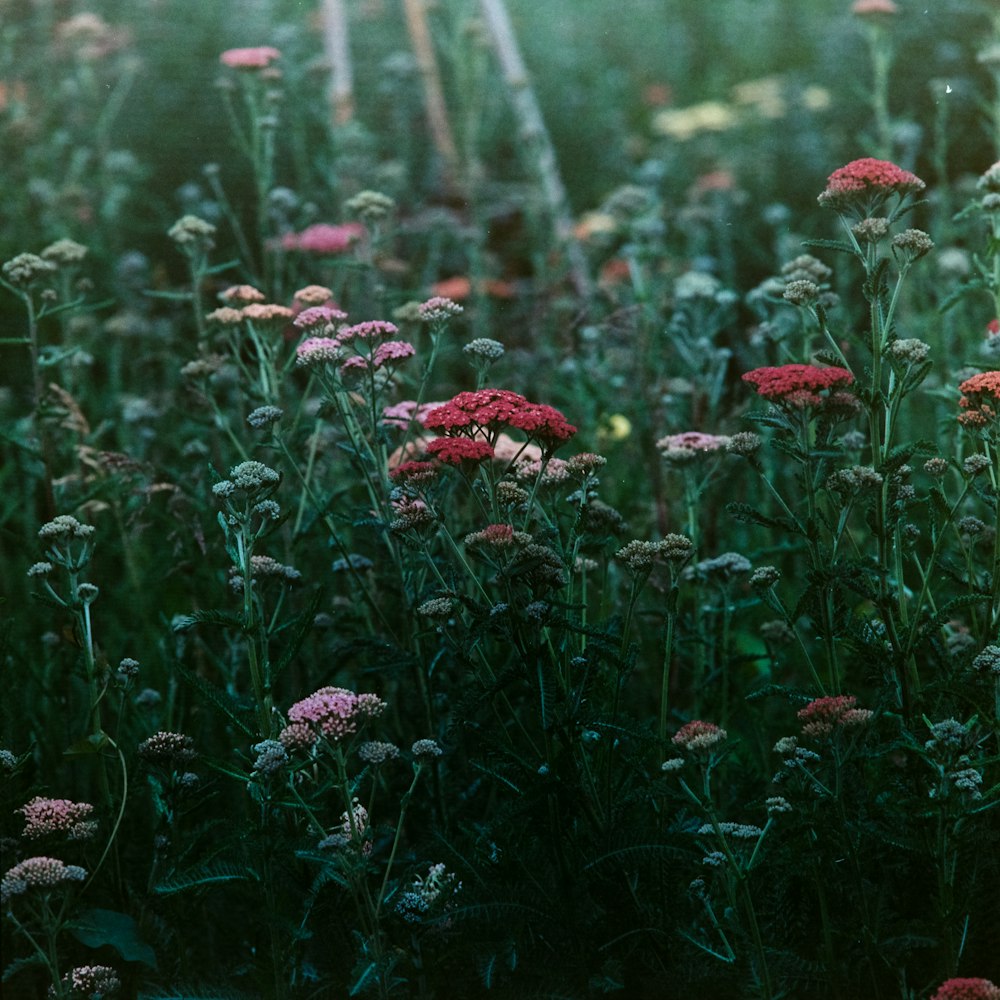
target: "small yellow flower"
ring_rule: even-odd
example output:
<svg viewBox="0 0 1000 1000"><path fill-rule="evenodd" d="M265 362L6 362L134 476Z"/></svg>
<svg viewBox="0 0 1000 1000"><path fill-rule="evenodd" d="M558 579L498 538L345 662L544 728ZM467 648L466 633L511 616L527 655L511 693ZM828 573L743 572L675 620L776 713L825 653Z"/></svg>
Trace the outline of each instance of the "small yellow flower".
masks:
<svg viewBox="0 0 1000 1000"><path fill-rule="evenodd" d="M604 419L598 431L598 440L603 443L623 440L631 435L632 427L631 421L624 414L617 413L609 416Z"/></svg>

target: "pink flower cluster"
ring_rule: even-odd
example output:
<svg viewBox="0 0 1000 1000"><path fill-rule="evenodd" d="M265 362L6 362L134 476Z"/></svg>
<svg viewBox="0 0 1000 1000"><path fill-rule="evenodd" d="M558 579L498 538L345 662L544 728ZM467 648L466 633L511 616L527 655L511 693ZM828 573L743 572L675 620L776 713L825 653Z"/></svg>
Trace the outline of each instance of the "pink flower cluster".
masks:
<svg viewBox="0 0 1000 1000"><path fill-rule="evenodd" d="M890 162L868 157L855 160L836 170L829 176L825 190L818 197L819 204L839 210L849 208L862 209L863 218L879 214L878 210L892 194L902 196L924 190L926 184L914 174Z"/></svg>
<svg viewBox="0 0 1000 1000"><path fill-rule="evenodd" d="M479 531L466 536L464 540L466 544L482 544L497 548L505 548L515 544L515 531L512 525L501 523L494 523Z"/></svg>
<svg viewBox="0 0 1000 1000"><path fill-rule="evenodd" d="M452 437L437 437L426 444L425 451L445 464L460 466L466 463L477 463L490 459L494 456L494 449L487 441L480 438Z"/></svg>
<svg viewBox="0 0 1000 1000"><path fill-rule="evenodd" d="M316 305L302 309L295 317L293 324L296 328L307 330L316 327L335 324L347 319L347 314L333 306L327 305Z"/></svg>
<svg viewBox="0 0 1000 1000"><path fill-rule="evenodd" d="M724 449L729 442L730 438L726 436L716 435L693 431L663 437L656 442L656 446L666 458L694 453L710 453Z"/></svg>
<svg viewBox="0 0 1000 1000"><path fill-rule="evenodd" d="M876 17L886 15L894 15L898 13L899 7L891 0L855 0L851 8L851 12L855 15L861 17Z"/></svg>
<svg viewBox="0 0 1000 1000"><path fill-rule="evenodd" d="M387 705L376 695L368 693L358 695L347 689L328 686L319 689L290 708L288 714L289 724L279 733L279 739L288 749L307 748L313 746L320 737L336 742L354 734L366 722L381 715Z"/></svg>
<svg viewBox="0 0 1000 1000"><path fill-rule="evenodd" d="M355 242L363 237L366 231L362 223L351 222L340 224L316 223L299 233L286 233L281 240L281 248L287 251L298 251L317 254L339 254L348 250Z"/></svg>
<svg viewBox="0 0 1000 1000"><path fill-rule="evenodd" d="M540 441L548 447L554 447L566 441L576 433L577 428L568 423L561 412L549 405L533 403L517 393L498 389L484 389L476 391L459 393L448 402L431 411L423 420L424 427L450 435L456 434L472 437L481 429L494 438L496 432L505 427L515 428Z"/></svg>
<svg viewBox="0 0 1000 1000"><path fill-rule="evenodd" d="M705 750L710 749L727 739L727 732L716 724L700 720L692 720L680 728L672 738L672 743L690 751Z"/></svg>
<svg viewBox="0 0 1000 1000"><path fill-rule="evenodd" d="M989 371L979 373L960 383L959 390L963 394L958 403L963 411L957 419L966 426L984 426L997 418L1000 399L1000 371Z"/></svg>
<svg viewBox="0 0 1000 1000"><path fill-rule="evenodd" d="M95 808L90 803L40 797L35 797L19 810L24 815L26 824L23 835L27 838L34 839L51 834L67 834L70 840L83 840L93 836L96 830L96 823L89 818Z"/></svg>
<svg viewBox="0 0 1000 1000"><path fill-rule="evenodd" d="M758 394L769 401L782 403L799 409L827 404L850 405L854 398L847 393L836 391L854 383L854 376L849 370L838 367L820 367L802 364L788 364L777 367L763 367L743 374L742 380L755 386Z"/></svg>
<svg viewBox="0 0 1000 1000"><path fill-rule="evenodd" d="M1000 1000L1000 988L991 981L983 978L953 978L943 982L930 1000Z"/></svg>
<svg viewBox="0 0 1000 1000"><path fill-rule="evenodd" d="M87 873L83 868L73 865L67 865L60 860L44 856L27 858L8 870L0 880L0 901L7 901L10 897L23 894L31 890L54 888L68 882L78 882L86 879Z"/></svg>
<svg viewBox="0 0 1000 1000"><path fill-rule="evenodd" d="M394 324L384 321L367 321L351 326L341 326L334 337L309 337L296 347L296 361L298 365L311 366L342 360L347 344L365 345L363 350L343 360L340 367L341 375L354 371L365 371L392 365L413 356L415 352L413 345L405 341L384 339L397 333L398 329ZM325 305L303 310L295 320L295 325L307 329L346 318L346 314Z"/></svg>
<svg viewBox="0 0 1000 1000"><path fill-rule="evenodd" d="M803 735L814 737L824 737L830 735L837 727L849 727L867 724L874 714L870 710L857 708L857 697L846 695L822 697L814 700L797 712L797 718L801 720Z"/></svg>
<svg viewBox="0 0 1000 1000"><path fill-rule="evenodd" d="M274 47L266 46L238 48L223 51L219 57L222 64L230 68L253 70L268 68L275 61L281 57L280 51Z"/></svg>

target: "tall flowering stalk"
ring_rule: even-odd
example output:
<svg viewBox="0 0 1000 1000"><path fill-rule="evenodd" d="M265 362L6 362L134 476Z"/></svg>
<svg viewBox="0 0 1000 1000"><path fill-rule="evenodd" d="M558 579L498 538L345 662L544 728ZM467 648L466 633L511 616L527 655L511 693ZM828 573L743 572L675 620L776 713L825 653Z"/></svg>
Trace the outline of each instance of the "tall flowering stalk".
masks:
<svg viewBox="0 0 1000 1000"><path fill-rule="evenodd" d="M872 468L883 478L875 511L875 524L878 603L896 659L901 702L908 715L911 708L911 687L919 682L914 665L901 662L901 629L906 628L909 618L903 571L903 549L900 518L893 516L891 489L893 476L900 463L893 459L902 401L925 379L930 366L921 362L904 370L891 363L890 351L900 352L896 331L896 316L902 288L914 264L934 247L929 236L913 228L889 237L893 225L912 208L911 198L924 190L926 184L912 173L886 161L864 157L834 171L819 198L820 205L835 210L844 226L848 242L836 245L852 253L865 271L863 289L869 308L869 348L871 356L871 382L860 391L867 412ZM896 280L890 285L890 266L895 264ZM887 240L891 255L881 252Z"/></svg>

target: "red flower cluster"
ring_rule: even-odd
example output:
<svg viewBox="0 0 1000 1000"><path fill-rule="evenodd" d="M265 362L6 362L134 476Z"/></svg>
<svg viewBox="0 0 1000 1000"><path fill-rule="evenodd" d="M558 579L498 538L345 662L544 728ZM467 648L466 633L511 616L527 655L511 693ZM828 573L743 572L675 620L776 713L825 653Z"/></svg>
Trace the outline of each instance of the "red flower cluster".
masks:
<svg viewBox="0 0 1000 1000"><path fill-rule="evenodd" d="M1000 988L989 980L980 978L953 978L944 982L930 1000L1000 1000Z"/></svg>
<svg viewBox="0 0 1000 1000"><path fill-rule="evenodd" d="M451 435L474 436L480 429L492 436L502 428L515 428L551 447L565 442L576 433L577 428L568 423L561 412L548 405L533 403L517 393L498 389L483 389L477 391L460 393L451 400L429 412L423 420L424 426L432 430Z"/></svg>
<svg viewBox="0 0 1000 1000"><path fill-rule="evenodd" d="M782 402L799 409L831 402L845 404L854 400L845 393L833 392L826 396L820 394L827 390L837 390L853 384L854 375L846 369L835 367L821 368L816 366L800 364L789 364L778 367L765 367L753 370L744 374L741 379L754 385L759 395L773 402Z"/></svg>
<svg viewBox="0 0 1000 1000"><path fill-rule="evenodd" d="M820 204L839 210L846 208L863 208L864 217L876 215L887 198L894 194L901 196L922 191L927 185L915 175L890 162L869 157L856 160L836 170L829 176L826 189L820 194L818 200Z"/></svg>
<svg viewBox="0 0 1000 1000"><path fill-rule="evenodd" d="M998 415L998 403L1000 403L1000 371L989 371L977 374L962 382L959 387L963 395L958 402L963 411L957 419L965 426L982 427L996 419Z"/></svg>
<svg viewBox="0 0 1000 1000"><path fill-rule="evenodd" d="M846 695L822 697L814 700L798 712L797 717L803 722L802 731L804 735L816 737L826 736L832 733L835 727L841 727L861 725L870 721L873 714L870 710L856 708L857 697Z"/></svg>
<svg viewBox="0 0 1000 1000"><path fill-rule="evenodd" d="M437 437L426 444L425 451L447 464L458 466L466 462L479 462L492 458L494 454L494 449L488 442L480 438L472 439L464 437Z"/></svg>

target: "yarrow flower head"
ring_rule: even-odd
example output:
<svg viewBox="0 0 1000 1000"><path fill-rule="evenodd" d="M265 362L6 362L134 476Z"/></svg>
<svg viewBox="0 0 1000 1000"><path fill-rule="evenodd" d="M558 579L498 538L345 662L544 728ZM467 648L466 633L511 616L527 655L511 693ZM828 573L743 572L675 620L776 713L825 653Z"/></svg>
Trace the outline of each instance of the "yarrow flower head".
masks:
<svg viewBox="0 0 1000 1000"><path fill-rule="evenodd" d="M798 409L837 404L846 404L851 397L842 390L854 383L854 375L846 369L838 367L820 367L803 364L789 364L777 367L763 367L743 374L742 380L755 386L758 394L769 401Z"/></svg>
<svg viewBox="0 0 1000 1000"><path fill-rule="evenodd" d="M345 349L338 338L322 337L309 337L296 347L296 364L301 366L310 367L336 362L342 359Z"/></svg>
<svg viewBox="0 0 1000 1000"><path fill-rule="evenodd" d="M430 762L442 756L443 752L437 742L431 739L419 739L412 744L411 749L411 753L415 761L419 763L425 763Z"/></svg>
<svg viewBox="0 0 1000 1000"><path fill-rule="evenodd" d="M498 389L484 389L476 391L459 393L448 402L430 411L423 419L424 427L444 434L474 436L481 430L493 436L503 428L515 428L551 448L565 442L576 433L576 427L568 423L561 412L548 405L533 403L516 393Z"/></svg>
<svg viewBox="0 0 1000 1000"><path fill-rule="evenodd" d="M300 233L287 233L282 237L281 246L285 251L298 251L322 255L340 254L346 251L366 233L365 227L360 223L347 223L339 224L317 223L308 227Z"/></svg>
<svg viewBox="0 0 1000 1000"><path fill-rule="evenodd" d="M991 645L986 646L972 661L972 666L975 670L990 674L1000 679L1000 645Z"/></svg>
<svg viewBox="0 0 1000 1000"><path fill-rule="evenodd" d="M1000 371L987 371L974 375L961 383L959 389L962 394L959 404L963 411L958 417L959 422L968 427L984 427L996 420L1000 407Z"/></svg>
<svg viewBox="0 0 1000 1000"><path fill-rule="evenodd" d="M663 437L656 442L656 447L668 461L681 461L701 455L705 455L725 449L730 441L730 437L693 431Z"/></svg>
<svg viewBox="0 0 1000 1000"><path fill-rule="evenodd" d="M463 437L437 437L426 444L425 451L447 465L461 466L467 464L475 464L490 459L494 456L494 448L486 441L479 438L474 439Z"/></svg>
<svg viewBox="0 0 1000 1000"><path fill-rule="evenodd" d="M853 161L834 171L828 179L827 186L818 199L820 206L830 207L839 212L852 212L860 219L883 215L882 210L891 196L902 197L925 190L926 185L920 178L890 162L869 157Z"/></svg>
<svg viewBox="0 0 1000 1000"><path fill-rule="evenodd" d="M284 411L276 406L267 405L256 408L247 416L247 423L252 427L256 429L264 429L270 427L281 419Z"/></svg>
<svg viewBox="0 0 1000 1000"><path fill-rule="evenodd" d="M193 740L189 735L161 730L142 742L138 748L139 755L148 762L175 769L191 763L197 756Z"/></svg>
<svg viewBox="0 0 1000 1000"><path fill-rule="evenodd" d="M358 755L364 762L373 766L379 766L400 756L400 749L392 743L376 741L369 741L361 744L358 750Z"/></svg>
<svg viewBox="0 0 1000 1000"><path fill-rule="evenodd" d="M41 251L42 258L58 265L69 265L81 262L87 256L88 248L68 238L64 238L54 242Z"/></svg>
<svg viewBox="0 0 1000 1000"><path fill-rule="evenodd" d="M262 303L266 301L265 294L254 286L245 284L228 287L220 293L219 297L226 305L234 307L241 307L255 303Z"/></svg>
<svg viewBox="0 0 1000 1000"><path fill-rule="evenodd" d="M671 742L675 745L690 751L710 750L727 739L727 732L716 724L700 720L692 720L680 728L673 736Z"/></svg>
<svg viewBox="0 0 1000 1000"><path fill-rule="evenodd" d="M64 996L89 1000L101 1000L117 992L121 987L121 982L116 970L109 966L96 965L75 967L60 978ZM50 997L55 995L54 988L50 987L48 993Z"/></svg>
<svg viewBox="0 0 1000 1000"><path fill-rule="evenodd" d="M321 738L336 742L354 734L368 721L381 715L387 704L374 694L358 694L343 688L328 686L319 689L290 708L288 714L289 724L279 734L280 741L289 749L310 748Z"/></svg>
<svg viewBox="0 0 1000 1000"><path fill-rule="evenodd" d="M814 700L796 713L801 722L803 735L814 737L823 737L831 735L836 728L853 727L867 724L873 718L873 711L857 708L857 700L855 696L841 695L822 697Z"/></svg>
<svg viewBox="0 0 1000 1000"><path fill-rule="evenodd" d="M271 64L280 58L281 54L279 50L270 46L251 47L230 49L221 53L219 59L225 67L241 70L257 70L269 68Z"/></svg>
<svg viewBox="0 0 1000 1000"><path fill-rule="evenodd" d="M442 324L463 313L463 307L449 298L441 295L432 297L419 305L419 311L420 320L434 324Z"/></svg>
<svg viewBox="0 0 1000 1000"><path fill-rule="evenodd" d="M27 858L8 870L0 880L0 902L8 902L11 897L25 894L36 890L43 891L58 887L67 883L85 881L87 874L86 870L78 866L66 864L60 860L44 856Z"/></svg>
<svg viewBox="0 0 1000 1000"><path fill-rule="evenodd" d="M322 305L313 305L301 310L294 318L293 324L297 329L310 330L334 325L347 319L347 314L333 306L320 304Z"/></svg>
<svg viewBox="0 0 1000 1000"><path fill-rule="evenodd" d="M1000 988L991 981L983 978L953 978L944 982L932 996L930 1000L1000 1000Z"/></svg>
<svg viewBox="0 0 1000 1000"><path fill-rule="evenodd" d="M70 840L87 840L95 834L97 825L90 817L94 809L90 803L40 797L35 797L18 810L25 818L24 838L35 839L49 835L66 834Z"/></svg>
<svg viewBox="0 0 1000 1000"><path fill-rule="evenodd" d="M210 223L196 216L189 214L180 218L168 231L168 235L182 249L186 251L211 249L214 244L213 239L216 232L216 227Z"/></svg>
<svg viewBox="0 0 1000 1000"><path fill-rule="evenodd" d="M53 262L31 253L21 253L5 263L0 270L9 283L22 287L27 287L39 278L54 274L57 270L57 265Z"/></svg>
<svg viewBox="0 0 1000 1000"><path fill-rule="evenodd" d="M64 540L87 540L91 538L95 531L94 527L80 522L74 517L70 515L58 515L52 521L48 522L40 528L38 534L39 538L45 541Z"/></svg>
<svg viewBox="0 0 1000 1000"><path fill-rule="evenodd" d="M81 966L73 969L62 976L60 981L63 991L61 995L74 1000L102 1000L118 992L121 986L121 982L115 969L107 966ZM56 989L50 985L47 994L48 998L56 997Z"/></svg>
<svg viewBox="0 0 1000 1000"><path fill-rule="evenodd" d="M851 8L851 12L862 19L890 17L896 15L899 9L893 0L855 0Z"/></svg>

